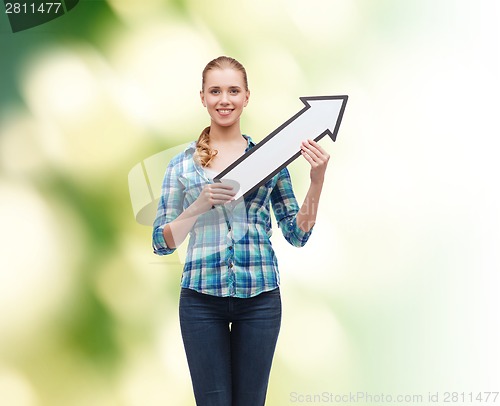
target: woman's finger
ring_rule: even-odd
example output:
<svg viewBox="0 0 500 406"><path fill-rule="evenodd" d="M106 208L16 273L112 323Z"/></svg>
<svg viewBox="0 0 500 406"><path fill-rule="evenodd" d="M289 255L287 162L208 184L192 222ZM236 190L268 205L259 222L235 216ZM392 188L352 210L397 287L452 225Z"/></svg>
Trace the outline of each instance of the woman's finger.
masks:
<svg viewBox="0 0 500 406"><path fill-rule="evenodd" d="M302 145L302 149L307 152L309 156L313 159L313 161L319 164L324 162L328 160L329 158L329 154L320 146L316 142L311 140L306 140L308 141L303 141Z"/></svg>
<svg viewBox="0 0 500 406"><path fill-rule="evenodd" d="M216 190L214 189L223 190L233 190L234 188L234 186L230 184L226 183L213 183L208 185L211 189Z"/></svg>
<svg viewBox="0 0 500 406"><path fill-rule="evenodd" d="M313 164L314 162L314 161L309 154L305 149L301 149L301 153L304 158L310 163Z"/></svg>
<svg viewBox="0 0 500 406"><path fill-rule="evenodd" d="M320 144L315 141L311 139L309 139L309 145L317 151L315 152L319 155L328 156L330 155L322 148Z"/></svg>
<svg viewBox="0 0 500 406"><path fill-rule="evenodd" d="M317 163L321 163L321 158L313 149L306 145L302 145L302 152L306 155L304 156L308 156L312 162Z"/></svg>
<svg viewBox="0 0 500 406"><path fill-rule="evenodd" d="M215 193L227 195L232 195L236 194L237 190L233 185L230 185L222 183L213 183L215 184L211 184L207 185L207 189L210 193L214 194Z"/></svg>
<svg viewBox="0 0 500 406"><path fill-rule="evenodd" d="M233 198L234 197L234 193L229 193L231 194L225 193L211 193L210 198L210 199L215 200L228 200Z"/></svg>

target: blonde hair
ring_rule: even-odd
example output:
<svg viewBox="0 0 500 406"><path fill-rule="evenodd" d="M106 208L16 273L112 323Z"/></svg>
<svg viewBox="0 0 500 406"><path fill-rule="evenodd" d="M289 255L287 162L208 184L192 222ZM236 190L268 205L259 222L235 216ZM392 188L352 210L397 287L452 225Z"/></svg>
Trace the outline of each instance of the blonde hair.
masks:
<svg viewBox="0 0 500 406"><path fill-rule="evenodd" d="M204 90L207 71L218 69L224 69L229 68L237 70L242 73L245 87L245 90L248 91L248 83L246 71L242 64L233 58L225 56L221 56L209 62L205 67L202 73L202 91ZM210 148L209 139L210 127L206 127L201 133L196 144L195 160L203 167L208 167L213 158L217 155L218 151Z"/></svg>

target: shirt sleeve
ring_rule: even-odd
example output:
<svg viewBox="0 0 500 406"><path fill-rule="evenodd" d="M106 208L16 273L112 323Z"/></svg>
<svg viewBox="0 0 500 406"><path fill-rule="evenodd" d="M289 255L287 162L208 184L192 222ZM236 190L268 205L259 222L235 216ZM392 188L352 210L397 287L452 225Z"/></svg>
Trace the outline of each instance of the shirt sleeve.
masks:
<svg viewBox="0 0 500 406"><path fill-rule="evenodd" d="M153 226L152 244L154 253L158 255L167 255L172 253L176 250L168 247L163 235L163 230L166 225L177 218L183 212L184 188L179 180L178 165L172 160L168 165L162 185L162 190L158 205L156 217Z"/></svg>
<svg viewBox="0 0 500 406"><path fill-rule="evenodd" d="M306 232L299 228L297 224L296 217L300 209L293 192L289 170L285 168L280 171L277 183L271 194L271 201L273 209L278 225L282 232L285 239L292 245L298 247L304 246L312 233L312 229Z"/></svg>

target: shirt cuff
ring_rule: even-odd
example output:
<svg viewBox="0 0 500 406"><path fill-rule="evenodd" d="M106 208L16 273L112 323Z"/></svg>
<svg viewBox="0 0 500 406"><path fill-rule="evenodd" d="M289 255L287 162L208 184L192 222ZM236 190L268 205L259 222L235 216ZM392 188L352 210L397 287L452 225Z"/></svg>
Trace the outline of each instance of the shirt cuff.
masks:
<svg viewBox="0 0 500 406"><path fill-rule="evenodd" d="M163 233L163 232L165 225L163 225L156 228L155 229L153 233L153 249L155 254L160 255L167 255L172 254L175 250L176 249L169 248L164 238Z"/></svg>
<svg viewBox="0 0 500 406"><path fill-rule="evenodd" d="M296 239L301 243L298 245L303 246L307 242L313 230L314 226L314 224L309 231L305 231L300 228L297 223L296 218L295 216L292 221L293 221L293 228Z"/></svg>
<svg viewBox="0 0 500 406"><path fill-rule="evenodd" d="M283 224L283 234L288 242L292 245L297 247L301 247L305 245L309 238L312 232L313 228L306 232L299 228L297 224L296 217L294 217L286 220Z"/></svg>

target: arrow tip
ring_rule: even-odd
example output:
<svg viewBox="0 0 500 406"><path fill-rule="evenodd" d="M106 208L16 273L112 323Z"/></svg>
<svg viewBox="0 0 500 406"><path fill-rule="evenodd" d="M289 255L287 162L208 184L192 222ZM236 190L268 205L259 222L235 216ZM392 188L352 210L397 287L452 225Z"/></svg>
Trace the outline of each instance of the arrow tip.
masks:
<svg viewBox="0 0 500 406"><path fill-rule="evenodd" d="M336 138L336 133L342 117L348 97L347 95L343 95L339 96L322 96L300 97L300 99L306 106L314 120L318 120L334 142Z"/></svg>

